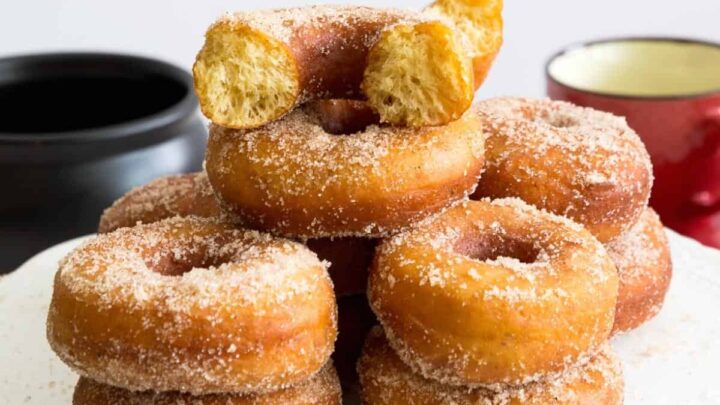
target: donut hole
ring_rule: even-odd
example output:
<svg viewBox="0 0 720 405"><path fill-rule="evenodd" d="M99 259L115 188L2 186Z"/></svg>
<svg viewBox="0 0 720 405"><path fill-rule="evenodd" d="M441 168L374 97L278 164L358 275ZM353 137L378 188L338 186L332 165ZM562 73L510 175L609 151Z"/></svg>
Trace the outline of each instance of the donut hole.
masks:
<svg viewBox="0 0 720 405"><path fill-rule="evenodd" d="M145 258L145 262L148 268L154 272L166 276L175 277L180 276L196 268L210 268L219 266L230 261L231 257L228 255L222 255L210 254L207 246L194 246L190 248L186 247L171 247L152 253Z"/></svg>
<svg viewBox="0 0 720 405"><path fill-rule="evenodd" d="M542 119L546 124L551 126L555 128L566 128L575 127L579 125L579 121L577 117L565 114L553 113L555 114L550 113L543 116Z"/></svg>
<svg viewBox="0 0 720 405"><path fill-rule="evenodd" d="M365 102L353 100L322 100L314 102L309 105L310 110L315 114L323 131L333 135L348 135L362 132L368 127L372 125L377 125L381 122L379 116Z"/></svg>
<svg viewBox="0 0 720 405"><path fill-rule="evenodd" d="M530 264L536 262L542 251L535 244L525 240L520 240L499 235L468 235L461 238L455 243L454 248L455 252L475 260L482 261L491 261L503 257L515 259L523 263Z"/></svg>

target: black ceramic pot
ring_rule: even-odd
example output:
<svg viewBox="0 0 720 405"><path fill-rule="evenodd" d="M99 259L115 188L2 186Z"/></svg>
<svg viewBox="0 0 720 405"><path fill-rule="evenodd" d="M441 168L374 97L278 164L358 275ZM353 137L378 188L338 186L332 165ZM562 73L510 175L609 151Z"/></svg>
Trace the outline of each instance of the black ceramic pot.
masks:
<svg viewBox="0 0 720 405"><path fill-rule="evenodd" d="M195 171L201 168L207 136L205 127L198 113L190 75L182 69L160 61L140 57L106 54L73 53L23 56L0 59L0 273L11 271L31 255L57 242L95 231L101 211L132 187L143 184L156 177L174 173Z"/></svg>

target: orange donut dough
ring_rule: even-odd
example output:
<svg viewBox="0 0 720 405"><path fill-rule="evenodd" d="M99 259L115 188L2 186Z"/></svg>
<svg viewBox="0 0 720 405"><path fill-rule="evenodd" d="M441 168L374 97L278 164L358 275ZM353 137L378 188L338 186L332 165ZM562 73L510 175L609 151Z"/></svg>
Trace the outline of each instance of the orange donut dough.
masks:
<svg viewBox="0 0 720 405"><path fill-rule="evenodd" d="M672 265L668 243L662 223L656 213L650 208L646 208L639 221L631 228L619 237L606 245L607 250L615 264L619 275L619 292L613 332L620 332L633 329L655 316L661 310L672 276Z"/></svg>
<svg viewBox="0 0 720 405"><path fill-rule="evenodd" d="M495 198L518 197L531 204L557 214L566 216L583 225L603 243L619 235L637 221L647 204L653 180L649 155L639 138L623 119L610 114L557 101L516 98L501 98L480 102L477 109L484 120L487 137L487 165L474 196Z"/></svg>
<svg viewBox="0 0 720 405"><path fill-rule="evenodd" d="M121 229L90 240L63 259L56 275L47 324L48 341L59 357L81 375L99 382L131 390L181 391L193 394L267 392L287 387L311 377L326 363L332 351L336 335L337 310L331 282L322 262L304 246L298 243L196 217L169 219L151 224Z"/></svg>
<svg viewBox="0 0 720 405"><path fill-rule="evenodd" d="M457 119L470 107L475 89L471 55L467 47L449 20L445 22L414 12L353 6L314 6L226 14L208 29L204 46L197 56L193 71L196 91L203 112L214 123L231 128L256 128L281 117L303 102L327 98L366 98L384 122L405 126L442 125Z"/></svg>
<svg viewBox="0 0 720 405"><path fill-rule="evenodd" d="M480 86L489 72L493 62L502 45L503 39L503 21L502 16L503 0L437 0L424 11L429 15L439 15L450 19L465 41L470 45L476 88Z"/></svg>
<svg viewBox="0 0 720 405"><path fill-rule="evenodd" d="M134 226L139 223L151 223L175 216L188 216L192 215L207 218L221 218L221 210L215 199L212 189L205 172L187 174L162 177L156 179L147 184L134 189L124 195L103 212L98 228L98 233L107 233L119 228Z"/></svg>
<svg viewBox="0 0 720 405"><path fill-rule="evenodd" d="M472 112L445 126L413 129L372 125L360 132L339 136L326 132L322 114L301 107L282 119L257 130L234 130L212 125L206 156L206 167L209 179L223 207L236 216L233 220L248 227L286 236L312 238L336 236L378 237L398 232L416 222L440 211L471 193L475 187L484 161L484 141L479 117Z"/></svg>
<svg viewBox="0 0 720 405"><path fill-rule="evenodd" d="M143 186L135 188L119 199L110 207L105 210L100 220L98 233L107 233L122 227L130 227L140 223L151 223L176 216L195 216L222 220L223 216L215 198L206 174L201 172L188 174L161 177ZM306 245L322 260L330 262L328 270L337 296L342 296L365 293L368 273L378 239L345 237L347 238L322 238L305 240Z"/></svg>
<svg viewBox="0 0 720 405"><path fill-rule="evenodd" d="M475 389L445 385L433 380L426 379L415 373L405 365L390 347L380 328L376 328L369 334L358 368L362 386L362 398L366 405L425 405L448 404L466 405L475 404L501 405L620 405L623 401L623 381L621 363L607 345L603 346L596 355L583 364L574 366L561 375L551 380L535 382L519 387L506 389L498 392L480 388Z"/></svg>
<svg viewBox="0 0 720 405"><path fill-rule="evenodd" d="M368 292L370 304L387 333L390 343L404 361L420 374L447 384L469 386L503 384L518 385L563 371L586 353L595 351L609 336L613 322L618 288L618 277L614 266L601 244L583 228L567 219L534 208L517 199L463 202L412 230L386 240L379 246L370 274Z"/></svg>
<svg viewBox="0 0 720 405"><path fill-rule="evenodd" d="M332 365L328 364L311 378L285 389L265 394L251 394L247 395L231 394L210 394L202 396L193 396L189 394L176 392L155 392L149 391L135 392L99 383L87 378L80 378L74 392L73 405L191 405L337 405L341 405L341 389L337 375Z"/></svg>

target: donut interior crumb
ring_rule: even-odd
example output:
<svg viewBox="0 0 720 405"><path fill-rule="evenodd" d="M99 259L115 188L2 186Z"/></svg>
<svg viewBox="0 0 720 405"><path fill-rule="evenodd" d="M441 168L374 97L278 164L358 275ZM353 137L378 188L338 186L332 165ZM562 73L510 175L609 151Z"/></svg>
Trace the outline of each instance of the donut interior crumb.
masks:
<svg viewBox="0 0 720 405"><path fill-rule="evenodd" d="M250 127L260 125L275 118L294 106L299 89L298 76L289 51L284 44L247 26L238 26L231 30L218 28L210 30L207 35L205 45L201 51L193 68L197 93L199 98L204 101L204 112L211 120L233 127Z"/></svg>
<svg viewBox="0 0 720 405"><path fill-rule="evenodd" d="M370 51L368 67L365 71L362 87L370 103L378 112L383 122L409 126L436 125L458 118L470 105L473 92L473 77L469 58L461 43L450 27L438 21L429 21L416 24L399 24L383 32L378 42Z"/></svg>

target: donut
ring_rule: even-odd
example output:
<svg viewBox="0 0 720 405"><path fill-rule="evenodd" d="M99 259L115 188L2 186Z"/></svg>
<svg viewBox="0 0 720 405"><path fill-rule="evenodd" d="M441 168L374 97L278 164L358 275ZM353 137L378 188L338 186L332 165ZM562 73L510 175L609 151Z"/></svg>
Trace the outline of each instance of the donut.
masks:
<svg viewBox="0 0 720 405"><path fill-rule="evenodd" d="M621 364L608 345L603 345L599 351L585 363L574 366L561 375L553 379L529 383L521 387L507 388L501 391L494 391L482 388L471 388L446 385L423 377L413 372L397 355L391 348L380 328L375 328L369 335L358 366L362 388L363 403L368 405L441 404L534 405L619 405L623 403L623 390L624 386Z"/></svg>
<svg viewBox="0 0 720 405"><path fill-rule="evenodd" d="M176 217L151 224L125 228L93 238L64 258L56 275L47 324L47 335L51 347L62 360L82 376L106 384L130 390L180 391L198 395L214 393L257 393L278 390L311 377L326 363L332 351L337 332L337 310L331 282L322 262L302 244L196 217Z"/></svg>
<svg viewBox="0 0 720 405"><path fill-rule="evenodd" d="M341 405L341 389L337 375L332 365L328 364L324 367L314 376L293 386L270 393L241 395L237 394L209 394L201 396L193 396L187 393L173 392L157 392L149 391L135 392L96 382L90 379L81 377L76 385L73 397L73 405L191 405L337 405Z"/></svg>
<svg viewBox="0 0 720 405"><path fill-rule="evenodd" d="M332 6L326 5L225 14L207 30L205 42L196 59L193 69L195 89L203 112L213 123L231 128L257 128L281 117L306 101L329 98L366 98L383 122L404 126L442 125L457 119L470 107L475 90L473 68L469 45L465 44L450 22L415 12L354 6Z"/></svg>
<svg viewBox="0 0 720 405"><path fill-rule="evenodd" d="M133 189L117 200L103 212L98 228L98 233L107 233L119 228L131 227L139 223L150 223L175 216L188 216L192 215L207 218L221 218L221 210L216 201L205 172L194 173L168 176L158 178L145 185Z"/></svg>
<svg viewBox="0 0 720 405"><path fill-rule="evenodd" d="M368 297L372 308L386 332L390 343L404 362L421 375L447 384L471 386L519 385L561 372L587 353L595 350L608 339L613 323L618 287L617 271L603 246L585 229L569 220L537 209L517 199L463 201L437 217L410 230L383 241L379 247L369 276Z"/></svg>
<svg viewBox="0 0 720 405"><path fill-rule="evenodd" d="M366 237L380 237L398 232L464 198L475 189L484 161L484 141L479 116L469 112L458 120L444 126L416 128L406 128L372 125L359 132L337 135L326 131L328 117L310 108L299 108L281 119L256 130L237 130L211 125L206 158L206 168L210 182L222 206L236 222L248 227L288 237L314 238L347 236Z"/></svg>
<svg viewBox="0 0 720 405"><path fill-rule="evenodd" d="M472 58L475 83L475 88L479 87L487 76L494 60L502 45L503 39L503 21L502 16L503 0L437 0L423 11L427 14L436 15L450 19L454 24L458 32L470 46L470 54Z"/></svg>
<svg viewBox="0 0 720 405"><path fill-rule="evenodd" d="M176 216L196 216L221 220L223 216L221 210L214 197L207 176L204 172L162 177L152 181L146 185L135 188L119 199L103 212L98 229L98 233L107 233L123 227L130 227L140 223L151 223ZM328 269L337 296L343 296L364 293L366 289L368 272L378 239L344 237L346 238L322 238L305 240L306 245L322 260L330 263Z"/></svg>
<svg viewBox="0 0 720 405"><path fill-rule="evenodd" d="M489 197L493 198L518 197L531 204L559 215L564 215L583 225L603 243L619 235L637 221L647 204L653 180L652 169L648 153L637 135L622 118L606 113L576 106L565 102L519 98L499 98L480 102L477 107L484 122L487 135L487 165L473 198Z"/></svg>
<svg viewBox="0 0 720 405"><path fill-rule="evenodd" d="M619 237L606 245L607 250L618 271L619 279L619 291L613 333L627 331L633 329L655 316L660 310L669 287L672 274L672 265L667 238L662 224L657 214L650 208L646 208L639 221Z"/></svg>

